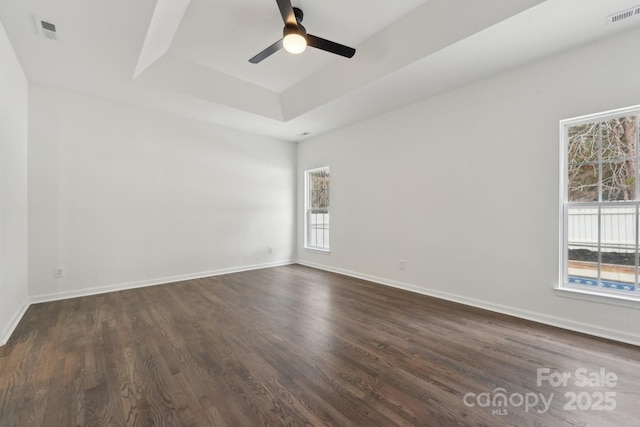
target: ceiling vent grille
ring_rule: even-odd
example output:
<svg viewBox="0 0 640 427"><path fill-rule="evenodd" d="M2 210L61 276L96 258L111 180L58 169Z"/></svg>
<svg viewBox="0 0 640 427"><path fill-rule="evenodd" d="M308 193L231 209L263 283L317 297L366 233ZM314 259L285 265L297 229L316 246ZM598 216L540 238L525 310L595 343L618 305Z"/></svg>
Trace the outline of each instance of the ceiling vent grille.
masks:
<svg viewBox="0 0 640 427"><path fill-rule="evenodd" d="M607 23L612 24L617 23L622 21L633 17L640 16L640 5L614 14L607 17Z"/></svg>
<svg viewBox="0 0 640 427"><path fill-rule="evenodd" d="M36 16L34 17L36 25L38 34L49 39L57 40L57 34L56 25L50 21L45 20Z"/></svg>

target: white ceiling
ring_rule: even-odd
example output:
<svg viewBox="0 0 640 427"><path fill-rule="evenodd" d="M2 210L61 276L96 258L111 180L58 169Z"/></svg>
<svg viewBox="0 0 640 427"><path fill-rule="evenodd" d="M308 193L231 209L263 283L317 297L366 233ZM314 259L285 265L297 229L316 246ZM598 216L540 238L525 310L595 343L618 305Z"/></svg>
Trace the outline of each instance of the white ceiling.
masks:
<svg viewBox="0 0 640 427"><path fill-rule="evenodd" d="M348 0L292 0L305 14L303 23L309 33L357 48L355 57L348 59L310 48L299 56L280 51L258 64L249 64L248 59L281 38L283 24L275 0L1 0L0 16L29 81L101 96L285 140L302 140L550 55L640 26L640 16L615 24L607 24L606 16L640 4L640 0L405 0L384 1ZM52 41L37 34L34 15L57 25L58 41Z"/></svg>

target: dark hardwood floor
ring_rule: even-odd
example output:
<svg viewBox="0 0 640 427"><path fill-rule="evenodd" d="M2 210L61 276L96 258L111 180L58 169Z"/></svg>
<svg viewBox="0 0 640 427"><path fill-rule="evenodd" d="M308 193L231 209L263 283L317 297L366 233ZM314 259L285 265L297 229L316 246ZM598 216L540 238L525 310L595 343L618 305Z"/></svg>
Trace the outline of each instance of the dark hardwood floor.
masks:
<svg viewBox="0 0 640 427"><path fill-rule="evenodd" d="M416 425L439 426L640 426L640 347L620 344L300 266L294 265L34 305L30 307L8 344L0 349L0 426L278 426L282 425L373 426ZM564 375L565 383L554 383Z"/></svg>

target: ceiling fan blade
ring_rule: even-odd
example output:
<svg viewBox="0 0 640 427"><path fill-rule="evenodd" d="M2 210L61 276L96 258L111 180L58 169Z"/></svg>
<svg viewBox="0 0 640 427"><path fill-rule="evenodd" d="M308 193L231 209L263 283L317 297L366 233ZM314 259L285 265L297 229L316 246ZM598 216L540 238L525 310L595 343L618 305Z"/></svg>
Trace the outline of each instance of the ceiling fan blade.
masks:
<svg viewBox="0 0 640 427"><path fill-rule="evenodd" d="M285 25L298 26L294 11L292 6L290 0L276 0Z"/></svg>
<svg viewBox="0 0 640 427"><path fill-rule="evenodd" d="M250 63L256 64L262 61L282 48L283 44L282 40L279 40L256 55L249 60Z"/></svg>
<svg viewBox="0 0 640 427"><path fill-rule="evenodd" d="M322 38L307 34L307 45L332 53L343 56L349 58L353 57L356 51L355 49L344 45L327 40Z"/></svg>

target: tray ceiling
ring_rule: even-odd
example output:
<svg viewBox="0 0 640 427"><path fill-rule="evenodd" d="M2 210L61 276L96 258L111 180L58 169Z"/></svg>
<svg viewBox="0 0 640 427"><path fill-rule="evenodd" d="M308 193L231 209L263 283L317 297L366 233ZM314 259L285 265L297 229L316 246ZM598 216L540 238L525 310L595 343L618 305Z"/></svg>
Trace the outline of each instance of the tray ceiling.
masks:
<svg viewBox="0 0 640 427"><path fill-rule="evenodd" d="M282 21L275 0L95 0L88 2L69 0L5 0L0 3L0 17L29 80L33 82L101 96L272 137L296 141L335 129L505 70L639 26L640 18L608 25L606 16L637 5L638 0L480 0L396 0L391 2L356 0L292 1L305 12L303 25L313 34L357 48L356 55L351 60L311 48L296 56L280 51L258 64L249 64L248 59L282 37ZM35 30L34 15L56 23L58 41L46 39Z"/></svg>

